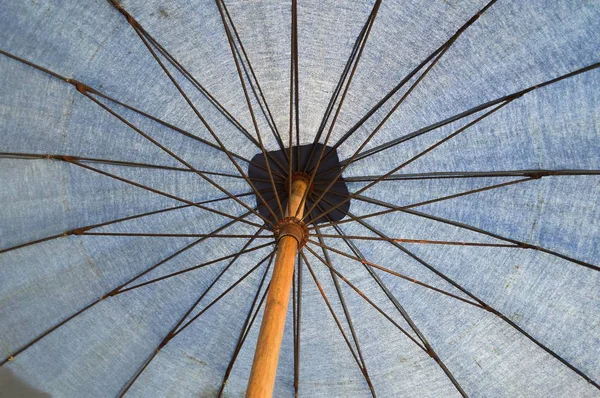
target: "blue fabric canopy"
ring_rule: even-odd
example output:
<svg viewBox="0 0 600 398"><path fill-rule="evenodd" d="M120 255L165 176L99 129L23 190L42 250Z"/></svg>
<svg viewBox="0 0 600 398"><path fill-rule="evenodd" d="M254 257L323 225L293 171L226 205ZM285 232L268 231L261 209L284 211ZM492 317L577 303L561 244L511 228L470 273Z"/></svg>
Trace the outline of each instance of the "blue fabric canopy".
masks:
<svg viewBox="0 0 600 398"><path fill-rule="evenodd" d="M268 288L276 239L256 208L265 204L245 178L250 158L288 148L319 143L335 148L349 193L349 211L338 223L309 224L310 235L298 258L273 396L340 397L600 397L600 2L579 0L344 1L138 0L3 1L0 18L0 375L55 397L159 396L180 397L244 396L262 316L261 299ZM272 183L286 196L287 158L282 165L270 162L269 207L278 214ZM312 197L318 215L320 195L334 179L315 175Z"/></svg>

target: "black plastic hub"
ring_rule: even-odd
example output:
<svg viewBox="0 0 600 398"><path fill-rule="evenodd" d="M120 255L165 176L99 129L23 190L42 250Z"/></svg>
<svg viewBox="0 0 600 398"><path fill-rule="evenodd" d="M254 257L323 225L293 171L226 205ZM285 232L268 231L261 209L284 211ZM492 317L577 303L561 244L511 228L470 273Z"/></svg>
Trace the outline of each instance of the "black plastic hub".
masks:
<svg viewBox="0 0 600 398"><path fill-rule="evenodd" d="M269 204L275 213L279 215L278 208L266 168L266 161L261 151L252 158L248 170L248 176L263 197ZM320 194L339 173L341 168L337 154L335 151L320 163L307 200L307 208L311 207ZM312 219L348 198L349 192L343 177L340 177L311 213L305 217L305 222ZM268 156L275 159L287 169L283 170L273 160L269 159L270 170L274 173L274 180L283 206L287 204L288 188L283 179L278 174L288 177L288 164L287 157L282 150L267 152ZM323 144L316 144L309 167L306 167L313 148L313 144L292 148L293 154L293 172L305 172L310 175L323 148ZM350 206L350 201L346 201L342 206L315 220L312 224L318 224L341 220L346 216ZM257 196L255 201L259 206L259 213L276 224L280 220L275 220L271 214ZM326 147L324 153L328 153L331 147ZM286 155L290 150L286 149ZM328 173L319 175L326 171Z"/></svg>

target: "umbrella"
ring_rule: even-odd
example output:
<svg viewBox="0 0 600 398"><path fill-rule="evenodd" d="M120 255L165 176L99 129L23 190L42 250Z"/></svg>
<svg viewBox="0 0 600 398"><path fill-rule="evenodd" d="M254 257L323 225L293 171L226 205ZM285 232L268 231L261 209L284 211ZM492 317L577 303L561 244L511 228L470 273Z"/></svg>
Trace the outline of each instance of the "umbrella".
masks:
<svg viewBox="0 0 600 398"><path fill-rule="evenodd" d="M600 395L600 90L600 4L595 1L343 1L108 1L4 1L0 15L1 224L0 375L6 393L36 396L372 396L591 397Z"/></svg>

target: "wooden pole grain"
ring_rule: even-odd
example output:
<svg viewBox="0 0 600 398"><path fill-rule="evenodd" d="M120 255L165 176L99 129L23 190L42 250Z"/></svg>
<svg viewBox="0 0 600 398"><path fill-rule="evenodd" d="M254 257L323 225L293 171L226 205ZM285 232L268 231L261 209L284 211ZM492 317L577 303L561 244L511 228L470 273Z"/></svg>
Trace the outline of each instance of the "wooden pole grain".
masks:
<svg viewBox="0 0 600 398"><path fill-rule="evenodd" d="M276 259L260 331L256 347L254 359L246 394L246 398L268 398L272 396L280 350L284 329L294 270L295 260L299 244L295 236L285 235L280 238L278 243ZM299 177L292 182L292 190L286 210L286 217L293 217L299 207L298 219L302 219L305 204L303 200L304 193L308 187L308 181Z"/></svg>

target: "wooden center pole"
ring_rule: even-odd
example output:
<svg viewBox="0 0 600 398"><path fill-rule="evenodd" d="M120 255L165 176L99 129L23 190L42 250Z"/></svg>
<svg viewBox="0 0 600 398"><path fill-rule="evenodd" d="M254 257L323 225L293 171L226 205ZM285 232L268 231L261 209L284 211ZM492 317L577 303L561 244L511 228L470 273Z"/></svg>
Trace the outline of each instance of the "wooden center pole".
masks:
<svg viewBox="0 0 600 398"><path fill-rule="evenodd" d="M246 398L268 398L272 397L280 350L284 329L293 277L295 260L298 248L298 241L293 236L285 235L280 238L278 244L276 258L262 322L246 394ZM286 211L286 217L294 217L298 208L301 208L297 215L301 218L304 212L304 201L302 200L304 193L308 187L308 181L298 177L292 183L292 190Z"/></svg>

